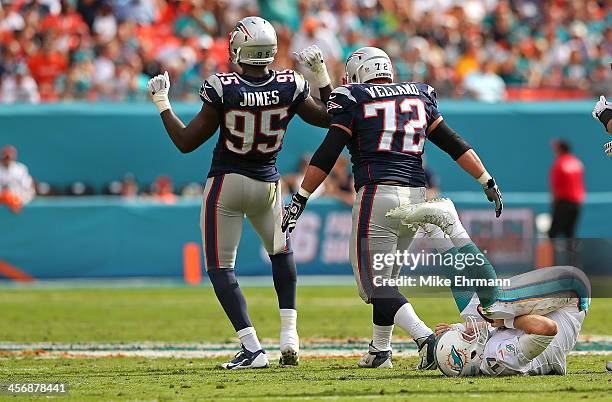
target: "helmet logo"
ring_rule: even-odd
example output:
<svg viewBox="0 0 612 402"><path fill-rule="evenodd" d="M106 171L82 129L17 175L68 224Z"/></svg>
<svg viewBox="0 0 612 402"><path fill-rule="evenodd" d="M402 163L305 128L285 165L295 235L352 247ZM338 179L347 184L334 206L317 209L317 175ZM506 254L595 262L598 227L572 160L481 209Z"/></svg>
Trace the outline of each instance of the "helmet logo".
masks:
<svg viewBox="0 0 612 402"><path fill-rule="evenodd" d="M454 345L453 345L450 353L447 357L447 364L449 368L456 372L460 374L462 371L464 366L467 361L468 357L466 352L462 349L456 349Z"/></svg>
<svg viewBox="0 0 612 402"><path fill-rule="evenodd" d="M353 57L362 58L360 57L366 54L364 52L356 51L352 53L347 60L347 64Z"/></svg>
<svg viewBox="0 0 612 402"><path fill-rule="evenodd" d="M236 26L235 30L236 29L239 30L247 36L251 38L253 38L252 34L250 33L246 27L242 22L239 22Z"/></svg>

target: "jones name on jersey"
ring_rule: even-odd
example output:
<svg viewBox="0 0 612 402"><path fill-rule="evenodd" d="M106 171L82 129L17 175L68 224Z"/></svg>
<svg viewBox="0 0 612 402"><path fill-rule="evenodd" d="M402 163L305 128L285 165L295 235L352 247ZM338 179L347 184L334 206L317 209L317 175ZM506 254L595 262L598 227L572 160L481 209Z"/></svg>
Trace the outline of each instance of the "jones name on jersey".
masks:
<svg viewBox="0 0 612 402"><path fill-rule="evenodd" d="M279 180L280 176L275 163L289 122L296 112L297 106L309 97L309 85L300 73L289 70L271 71L269 75L259 78L243 76L237 73L218 73L207 78L200 88L200 97L204 103L215 108L220 116L220 135L214 150L212 163L208 178L228 173L237 173L257 180L271 182Z"/></svg>

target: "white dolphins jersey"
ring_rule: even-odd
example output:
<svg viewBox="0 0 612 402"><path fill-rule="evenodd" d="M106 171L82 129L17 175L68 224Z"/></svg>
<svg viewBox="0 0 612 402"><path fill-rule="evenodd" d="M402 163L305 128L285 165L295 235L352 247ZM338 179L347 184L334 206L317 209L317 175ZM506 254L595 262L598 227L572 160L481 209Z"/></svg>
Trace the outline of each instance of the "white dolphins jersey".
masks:
<svg viewBox="0 0 612 402"><path fill-rule="evenodd" d="M528 360L524 355L519 342L519 337L525 334L523 330L501 328L490 331L488 340L485 346L480 370L482 374L491 376L510 375L525 375L566 374L566 358L568 354L574 347L586 313L579 310L576 306L568 305L560 309L544 315L557 323L558 333L544 351L532 360Z"/></svg>

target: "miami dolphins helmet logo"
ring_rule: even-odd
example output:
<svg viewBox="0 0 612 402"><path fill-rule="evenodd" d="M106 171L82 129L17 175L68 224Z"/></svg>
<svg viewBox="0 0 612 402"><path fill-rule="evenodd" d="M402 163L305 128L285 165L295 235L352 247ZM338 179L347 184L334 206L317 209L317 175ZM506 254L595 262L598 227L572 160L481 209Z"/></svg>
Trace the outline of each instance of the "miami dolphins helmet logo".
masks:
<svg viewBox="0 0 612 402"><path fill-rule="evenodd" d="M447 357L447 365L454 371L460 374L461 373L468 358L467 353L462 349L458 349L453 345L450 353Z"/></svg>

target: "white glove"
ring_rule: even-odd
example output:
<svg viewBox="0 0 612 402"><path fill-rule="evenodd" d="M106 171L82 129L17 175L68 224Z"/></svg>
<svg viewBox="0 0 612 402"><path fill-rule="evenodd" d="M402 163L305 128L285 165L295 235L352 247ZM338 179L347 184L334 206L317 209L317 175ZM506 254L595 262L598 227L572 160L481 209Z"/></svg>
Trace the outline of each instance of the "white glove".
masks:
<svg viewBox="0 0 612 402"><path fill-rule="evenodd" d="M600 96L599 101L596 103L592 113L593 118L594 118L599 121L599 118L602 112L607 109L611 109L612 111L612 103L608 102L605 97L604 95Z"/></svg>
<svg viewBox="0 0 612 402"><path fill-rule="evenodd" d="M158 109L160 114L166 110L171 109L171 107L168 96L170 86L170 82L168 73L166 70L163 75L158 75L152 78L148 81L147 88L150 96Z"/></svg>
<svg viewBox="0 0 612 402"><path fill-rule="evenodd" d="M604 148L605 152L608 156L612 156L612 141L611 141L604 144Z"/></svg>
<svg viewBox="0 0 612 402"><path fill-rule="evenodd" d="M308 68L314 75L314 80L317 87L322 88L330 84L330 80L325 63L323 59L322 52L317 45L312 45L294 54L298 62Z"/></svg>

